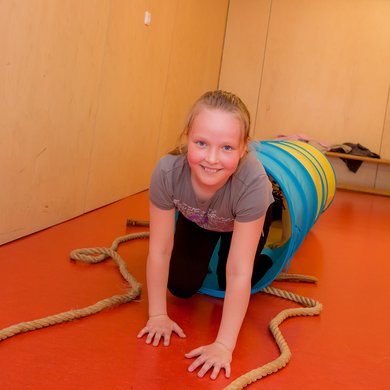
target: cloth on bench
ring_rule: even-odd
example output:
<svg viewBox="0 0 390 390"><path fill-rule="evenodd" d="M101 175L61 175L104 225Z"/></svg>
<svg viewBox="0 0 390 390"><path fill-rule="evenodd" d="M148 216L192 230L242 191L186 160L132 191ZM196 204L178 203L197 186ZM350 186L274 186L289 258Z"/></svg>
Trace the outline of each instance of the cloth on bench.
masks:
<svg viewBox="0 0 390 390"><path fill-rule="evenodd" d="M331 146L330 151L334 152L367 157L376 158L380 159L380 155L375 153L371 151L366 147L358 143L344 142L346 143L334 145ZM347 166L350 171L356 173L360 167L362 163L362 161L341 158Z"/></svg>

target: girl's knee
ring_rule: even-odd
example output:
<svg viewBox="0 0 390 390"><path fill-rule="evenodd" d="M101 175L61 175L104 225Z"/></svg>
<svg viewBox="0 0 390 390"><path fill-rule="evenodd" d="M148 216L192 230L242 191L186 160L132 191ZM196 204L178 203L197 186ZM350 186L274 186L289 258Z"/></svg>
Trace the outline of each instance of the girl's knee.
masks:
<svg viewBox="0 0 390 390"><path fill-rule="evenodd" d="M172 295L173 295L179 298L189 298L196 294L197 293L199 289L197 288L195 289L188 286L184 286L180 284L175 284L171 282L169 283L168 284L168 289Z"/></svg>

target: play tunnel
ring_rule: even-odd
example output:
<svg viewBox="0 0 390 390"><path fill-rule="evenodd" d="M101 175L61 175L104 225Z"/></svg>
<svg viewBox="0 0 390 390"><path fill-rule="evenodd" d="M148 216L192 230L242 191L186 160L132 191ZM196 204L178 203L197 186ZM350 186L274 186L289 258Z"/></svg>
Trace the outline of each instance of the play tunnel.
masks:
<svg viewBox="0 0 390 390"><path fill-rule="evenodd" d="M259 142L252 142L250 146L256 153L263 165L273 185L273 192L275 199L273 210L273 218L267 242L262 252L272 258L273 265L252 289L252 294L259 291L270 284L283 269L287 269L293 256L303 241L306 235L322 213L328 208L332 201L335 193L336 184L334 171L332 166L323 153L313 146L307 143L299 141L263 141ZM212 256L208 274L199 292L218 297L224 297L224 291L219 289L216 272L218 260L218 251L219 245L217 245Z"/></svg>

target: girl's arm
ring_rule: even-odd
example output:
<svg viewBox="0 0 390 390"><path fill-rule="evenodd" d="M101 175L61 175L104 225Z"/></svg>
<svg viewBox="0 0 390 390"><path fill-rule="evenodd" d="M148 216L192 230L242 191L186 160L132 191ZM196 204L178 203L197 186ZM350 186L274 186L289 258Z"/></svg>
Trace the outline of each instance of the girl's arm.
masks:
<svg viewBox="0 0 390 390"><path fill-rule="evenodd" d="M223 309L222 319L216 341L218 341L226 345L232 351L235 347L237 339L249 302L251 290L251 280L253 269L253 265L257 247L263 227L265 216L254 221L245 223L235 222L234 232L231 245L227 264L226 275L226 291Z"/></svg>
<svg viewBox="0 0 390 390"><path fill-rule="evenodd" d="M166 299L166 294L169 266L170 258L173 245L175 210L164 210L157 208L154 204L150 202L149 211L150 209L150 226L149 249L146 274L147 278L148 295L149 303L149 317L163 314L167 314Z"/></svg>
<svg viewBox="0 0 390 390"><path fill-rule="evenodd" d="M185 337L183 330L174 322L168 317L166 300L169 265L173 244L175 217L175 209L169 210L164 210L160 209L150 202L150 226L149 249L146 272L149 304L149 320L146 325L137 336L140 338L147 334L146 342L157 346L163 337L164 345L169 345L170 338L172 331L176 332L180 337Z"/></svg>
<svg viewBox="0 0 390 390"><path fill-rule="evenodd" d="M216 378L221 368L225 368L225 376L230 377L230 366L231 356L236 344L237 339L249 302L251 291L251 280L255 255L262 230L265 216L256 220L244 223L235 222L233 235L227 263L226 276L227 285L220 328L216 339L213 344L195 349L185 356L190 357L199 356L189 367L189 371L194 371L197 367L202 366L197 375L203 377L209 369L213 367L213 371L211 375L212 380Z"/></svg>

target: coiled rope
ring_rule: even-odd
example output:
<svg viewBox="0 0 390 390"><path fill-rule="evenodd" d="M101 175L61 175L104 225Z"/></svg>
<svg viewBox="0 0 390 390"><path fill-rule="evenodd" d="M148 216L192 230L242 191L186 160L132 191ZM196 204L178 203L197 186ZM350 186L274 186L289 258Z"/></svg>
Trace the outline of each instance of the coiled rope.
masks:
<svg viewBox="0 0 390 390"><path fill-rule="evenodd" d="M312 299L294 294L290 292L272 287L267 287L260 291L307 306L303 308L295 308L285 309L272 319L269 325L270 330L280 351L280 354L278 358L256 369L250 371L244 374L225 387L225 390L235 390L242 389L252 383L285 367L289 361L292 355L287 343L279 329L279 325L287 318L297 316L310 316L319 315L322 309L322 304ZM297 281L298 275L295 275L295 281ZM307 276L304 281L308 281Z"/></svg>
<svg viewBox="0 0 390 390"><path fill-rule="evenodd" d="M113 296L99 301L94 304L84 308L71 310L58 314L53 315L43 318L17 324L8 327L0 330L0 342L13 336L23 333L44 328L50 326L78 319L95 314L105 309L135 300L141 293L141 286L133 276L128 272L126 264L117 251L120 244L134 239L145 238L149 236L149 232L138 232L119 237L113 241L111 248L103 248L99 247L93 248L85 248L72 251L70 254L71 259L85 262L93 264L98 263L110 257L112 258L117 265L123 278L128 282L130 289L126 294Z"/></svg>
<svg viewBox="0 0 390 390"><path fill-rule="evenodd" d="M135 300L141 293L141 286L137 281L128 271L126 264L117 251L120 244L132 240L149 237L149 232L138 232L119 237L114 240L110 248L98 247L73 250L70 254L70 259L95 264L111 257L117 265L120 273L130 286L127 294L113 296L99 301L94 304L84 308L71 310L39 319L12 325L0 331L0 342L19 334L78 319L95 314L103 310ZM285 367L291 357L291 352L284 338L279 329L279 325L287 318L297 316L310 316L319 315L323 306L315 300L272 287L265 287L262 292L298 303L306 307L285 309L272 319L269 325L270 330L280 351L278 358L241 376L228 385L224 390L235 390L242 389L254 382ZM302 281L312 283L318 281L313 277L280 273L276 280ZM128 220L127 226L148 226L148 222Z"/></svg>

